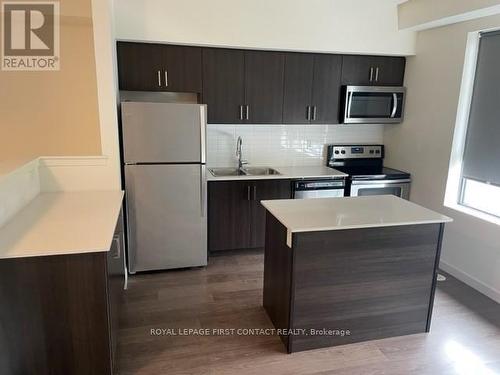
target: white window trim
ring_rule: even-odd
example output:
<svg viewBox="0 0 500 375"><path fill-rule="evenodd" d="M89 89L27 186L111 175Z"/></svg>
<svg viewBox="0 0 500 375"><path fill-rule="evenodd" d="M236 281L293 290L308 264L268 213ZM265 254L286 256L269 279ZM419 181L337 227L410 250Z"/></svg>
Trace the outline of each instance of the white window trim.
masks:
<svg viewBox="0 0 500 375"><path fill-rule="evenodd" d="M500 218L460 204L462 168L470 110L473 92L478 55L480 35L481 32L494 31L499 29L491 29L472 32L468 34L462 78L454 133L450 159L448 175L445 194L444 205L449 208L478 218L495 224L500 225Z"/></svg>

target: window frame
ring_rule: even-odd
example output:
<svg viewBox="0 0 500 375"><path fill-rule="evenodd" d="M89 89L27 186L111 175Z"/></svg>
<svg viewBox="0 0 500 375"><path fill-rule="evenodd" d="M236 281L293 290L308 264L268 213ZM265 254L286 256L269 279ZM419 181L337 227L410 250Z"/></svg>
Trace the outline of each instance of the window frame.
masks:
<svg viewBox="0 0 500 375"><path fill-rule="evenodd" d="M478 218L495 224L500 225L500 217L463 204L464 191L465 187L465 179L462 174L463 164L467 134L470 111L473 96L473 92L478 58L479 48L481 34L494 31L500 31L500 27L468 33L462 77L453 139L448 172L444 202L444 206Z"/></svg>

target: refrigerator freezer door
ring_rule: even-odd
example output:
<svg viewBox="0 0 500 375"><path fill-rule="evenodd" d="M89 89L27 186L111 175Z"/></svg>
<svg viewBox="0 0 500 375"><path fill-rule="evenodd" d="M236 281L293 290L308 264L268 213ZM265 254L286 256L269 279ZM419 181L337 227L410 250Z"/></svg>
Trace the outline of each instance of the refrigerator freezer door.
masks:
<svg viewBox="0 0 500 375"><path fill-rule="evenodd" d="M121 102L124 157L125 164L142 163L205 163L206 106L197 104L159 103L137 102Z"/></svg>
<svg viewBox="0 0 500 375"><path fill-rule="evenodd" d="M125 172L127 183L126 191L129 243L128 248L130 272L200 266L207 265L207 234L205 165L191 165L125 165Z"/></svg>

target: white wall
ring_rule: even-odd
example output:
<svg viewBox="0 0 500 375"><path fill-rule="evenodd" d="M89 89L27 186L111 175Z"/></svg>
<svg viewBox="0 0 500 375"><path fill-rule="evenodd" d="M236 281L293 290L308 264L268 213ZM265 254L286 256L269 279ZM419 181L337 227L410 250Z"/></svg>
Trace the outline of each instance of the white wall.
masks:
<svg viewBox="0 0 500 375"><path fill-rule="evenodd" d="M408 29L421 30L425 29L473 19L500 13L500 0L476 0L472 1L468 0L410 0L399 5L398 9L399 21L399 29Z"/></svg>
<svg viewBox="0 0 500 375"><path fill-rule="evenodd" d="M237 162L235 155L236 140L240 135L243 141L242 145L243 159L254 165L269 166L309 166L326 165L326 144L337 143L366 143L381 144L383 140L383 125L255 125L215 125L209 124L207 134L207 165L212 166L235 166Z"/></svg>
<svg viewBox="0 0 500 375"><path fill-rule="evenodd" d="M46 191L106 190L121 190L117 111L117 89L116 66L112 0L92 0L92 16L94 35L95 62L97 83L100 132L102 156L69 156L56 157L42 155L40 162L40 174L41 190Z"/></svg>
<svg viewBox="0 0 500 375"><path fill-rule="evenodd" d="M408 59L406 71L406 85L408 89L404 124L385 127L384 141L387 148L386 165L410 171L413 176L411 200L452 217L456 221L446 226L443 247L441 267L486 294L500 302L500 226L476 218L443 206L460 89L467 37L468 32L496 27L500 27L500 16L494 16L420 32L417 38L417 55Z"/></svg>
<svg viewBox="0 0 500 375"><path fill-rule="evenodd" d="M414 53L415 36L413 32L398 31L397 0L254 0L250 1L232 0L115 0L116 33L118 39L152 41L192 44L270 49L353 53L409 55Z"/></svg>

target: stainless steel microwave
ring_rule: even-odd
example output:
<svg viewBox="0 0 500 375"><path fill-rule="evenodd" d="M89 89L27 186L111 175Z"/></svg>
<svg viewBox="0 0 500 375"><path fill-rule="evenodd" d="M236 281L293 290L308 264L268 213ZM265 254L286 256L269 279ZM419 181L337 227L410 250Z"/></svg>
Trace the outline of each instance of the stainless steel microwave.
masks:
<svg viewBox="0 0 500 375"><path fill-rule="evenodd" d="M343 90L344 105L343 116L343 123L347 124L352 123L360 124L367 123L400 123L403 119L406 89L405 87L360 86L345 86Z"/></svg>

